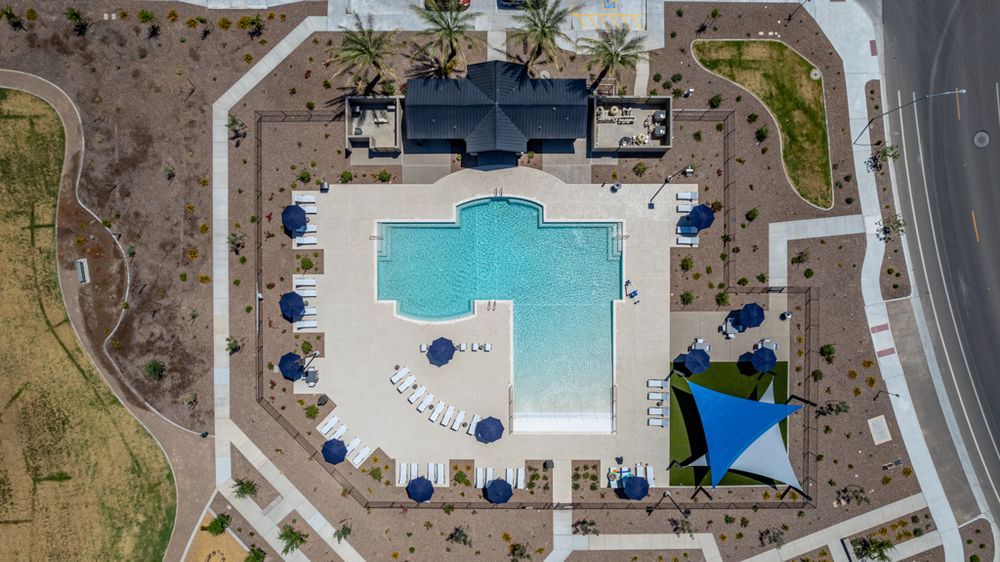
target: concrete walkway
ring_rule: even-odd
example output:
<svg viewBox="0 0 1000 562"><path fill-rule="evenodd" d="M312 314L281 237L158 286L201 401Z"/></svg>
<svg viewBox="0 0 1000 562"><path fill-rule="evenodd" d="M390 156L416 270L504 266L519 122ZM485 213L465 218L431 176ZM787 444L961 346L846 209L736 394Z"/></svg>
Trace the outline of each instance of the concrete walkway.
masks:
<svg viewBox="0 0 1000 562"><path fill-rule="evenodd" d="M788 241L795 240L853 234L859 234L864 232L864 221L862 215L844 216L773 223L769 223L769 245L768 252L769 266L768 273L770 285L776 287L782 287L787 286L788 269L789 263L787 249Z"/></svg>
<svg viewBox="0 0 1000 562"><path fill-rule="evenodd" d="M841 539L881 525L886 522L893 520L924 508L928 505L921 493L914 495L870 511L788 543L778 549L772 549L750 558L745 562L776 562L792 559L817 549L827 547L833 552L842 549L839 545Z"/></svg>

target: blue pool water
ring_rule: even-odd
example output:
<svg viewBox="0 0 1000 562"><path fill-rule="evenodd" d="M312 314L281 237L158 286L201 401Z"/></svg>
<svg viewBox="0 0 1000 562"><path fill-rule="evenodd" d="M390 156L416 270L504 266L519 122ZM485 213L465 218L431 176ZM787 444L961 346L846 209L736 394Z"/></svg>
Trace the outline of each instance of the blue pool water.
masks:
<svg viewBox="0 0 1000 562"><path fill-rule="evenodd" d="M382 241L378 261L378 300L397 300L397 312L407 317L429 321L448 320L472 314L472 300L513 300L514 416L610 416L613 363L612 301L621 298L621 256L617 236L621 223L543 223L541 206L515 198L494 198L473 201L458 207L458 223L380 223Z"/></svg>

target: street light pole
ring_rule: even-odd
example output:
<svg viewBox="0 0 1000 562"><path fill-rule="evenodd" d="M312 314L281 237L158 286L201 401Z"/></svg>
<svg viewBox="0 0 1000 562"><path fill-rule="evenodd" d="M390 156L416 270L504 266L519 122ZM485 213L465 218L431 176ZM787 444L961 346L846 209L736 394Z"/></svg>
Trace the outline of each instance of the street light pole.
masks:
<svg viewBox="0 0 1000 562"><path fill-rule="evenodd" d="M886 390L879 390L876 394L873 399L873 401L877 401L879 395L883 394L883 393L900 399L900 395L896 393L890 392Z"/></svg>
<svg viewBox="0 0 1000 562"><path fill-rule="evenodd" d="M796 8L788 16L784 25L787 27L792 20L795 14L801 9L804 4L811 0L802 0Z"/></svg>
<svg viewBox="0 0 1000 562"><path fill-rule="evenodd" d="M858 141L876 119L880 119L885 116L900 110L923 100L933 97L952 94L964 94L968 91L965 89L955 89L950 91L927 94L900 106L885 112L878 116L871 119L857 137L852 144L857 145Z"/></svg>

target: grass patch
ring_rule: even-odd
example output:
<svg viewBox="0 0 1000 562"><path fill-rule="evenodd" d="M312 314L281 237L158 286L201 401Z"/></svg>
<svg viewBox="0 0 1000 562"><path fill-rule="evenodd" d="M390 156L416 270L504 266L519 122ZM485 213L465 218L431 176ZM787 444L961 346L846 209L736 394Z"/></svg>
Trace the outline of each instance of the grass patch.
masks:
<svg viewBox="0 0 1000 562"><path fill-rule="evenodd" d="M743 374L736 362L713 362L707 372L686 378L677 375L671 376L670 413L670 460L682 462L689 460L695 450L699 456L706 451L701 425L687 382L689 380L712 390L738 397L760 396L773 381L775 402L782 403L786 400L788 389L787 362L779 362L771 374ZM670 470L670 484L676 486L696 486L696 469L675 467ZM730 471L721 479L720 486L761 485L764 481ZM787 423L783 420L780 424L783 438L787 441ZM703 482L709 482L706 468Z"/></svg>
<svg viewBox="0 0 1000 562"><path fill-rule="evenodd" d="M738 84L756 95L768 108L775 117L781 133L782 155L792 185L804 199L820 207L829 208L833 203L832 185L825 105L821 80L814 80L809 76L814 66L785 44L777 41L695 41L692 53L705 68Z"/></svg>

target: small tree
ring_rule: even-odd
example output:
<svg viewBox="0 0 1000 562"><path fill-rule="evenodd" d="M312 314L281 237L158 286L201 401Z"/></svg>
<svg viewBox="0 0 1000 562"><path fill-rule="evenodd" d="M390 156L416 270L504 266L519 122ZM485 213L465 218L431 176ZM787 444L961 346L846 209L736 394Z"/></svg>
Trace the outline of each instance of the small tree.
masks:
<svg viewBox="0 0 1000 562"><path fill-rule="evenodd" d="M694 295L689 291L683 291L680 296L680 302L686 306L691 304L694 300Z"/></svg>
<svg viewBox="0 0 1000 562"><path fill-rule="evenodd" d="M834 361L836 353L836 347L832 344L824 344L820 349L819 353L828 363L832 363Z"/></svg>
<svg viewBox="0 0 1000 562"><path fill-rule="evenodd" d="M297 530L289 524L283 525L279 534L279 540L281 540L283 544L282 554L286 555L297 550L307 541L308 535Z"/></svg>
<svg viewBox="0 0 1000 562"><path fill-rule="evenodd" d="M668 521L674 534L678 536L685 533L688 534L693 534L693 526L690 520L686 518L681 519L671 518Z"/></svg>
<svg viewBox="0 0 1000 562"><path fill-rule="evenodd" d="M165 364L161 361L157 359L154 359L147 362L143 367L143 371L147 378L154 381L158 381L162 379L165 374Z"/></svg>
<svg viewBox="0 0 1000 562"><path fill-rule="evenodd" d="M683 272L688 272L693 269L694 261L692 256L689 255L682 258L680 262L680 267Z"/></svg>
<svg viewBox="0 0 1000 562"><path fill-rule="evenodd" d="M799 252L791 258L790 263L794 265L799 265L804 264L808 262L810 257L808 248Z"/></svg>
<svg viewBox="0 0 1000 562"><path fill-rule="evenodd" d="M573 523L573 534L590 535L598 535L600 534L595 521L584 519L583 520L579 520Z"/></svg>
<svg viewBox="0 0 1000 562"><path fill-rule="evenodd" d="M636 176L641 177L646 173L647 169L647 165L642 161L636 163L633 167L632 171Z"/></svg>
<svg viewBox="0 0 1000 562"><path fill-rule="evenodd" d="M460 544L468 547L472 547L472 543L468 535L466 527L460 526L454 529L448 536L446 540L451 543Z"/></svg>
<svg viewBox="0 0 1000 562"><path fill-rule="evenodd" d="M748 211L745 215L746 220L750 223L759 217L759 210L756 206Z"/></svg>
<svg viewBox="0 0 1000 562"><path fill-rule="evenodd" d="M234 481L233 491L236 497L240 499L250 497L255 497L258 490L257 484L251 478L239 478Z"/></svg>
<svg viewBox="0 0 1000 562"><path fill-rule="evenodd" d="M881 562L890 562L892 559L887 552L895 547L889 539L874 537L863 537L850 540L855 554L860 559L864 559L873 560Z"/></svg>
<svg viewBox="0 0 1000 562"><path fill-rule="evenodd" d="M717 109L721 106L723 99L720 94L713 95L708 101L708 106L712 109Z"/></svg>
<svg viewBox="0 0 1000 562"><path fill-rule="evenodd" d="M218 536L224 533L228 527L230 522L230 516L226 514L219 514L206 526L202 526L201 530L208 532L214 536Z"/></svg>
<svg viewBox="0 0 1000 562"><path fill-rule="evenodd" d="M152 11L143 9L139 11L137 15L139 22L145 24L156 22L157 20L154 13Z"/></svg>
<svg viewBox="0 0 1000 562"><path fill-rule="evenodd" d="M715 295L715 301L717 305L721 307L724 306L728 306L730 301L729 294L725 292L720 292Z"/></svg>
<svg viewBox="0 0 1000 562"><path fill-rule="evenodd" d="M759 128L755 131L755 138L758 143L765 141L769 137L769 132L768 127L764 126Z"/></svg>
<svg viewBox="0 0 1000 562"><path fill-rule="evenodd" d="M234 254L239 255L241 250L245 247L245 235L241 233L231 233L227 239L229 246L231 250Z"/></svg>
<svg viewBox="0 0 1000 562"><path fill-rule="evenodd" d="M772 544L776 545L777 548L781 548L785 543L784 534L784 530L780 528L770 528L759 531L759 541L761 546L764 546Z"/></svg>
<svg viewBox="0 0 1000 562"><path fill-rule="evenodd" d="M80 11L74 7L71 6L66 8L65 15L68 21L73 24L73 30L76 35L81 37L85 36L89 28L89 22L85 19Z"/></svg>
<svg viewBox="0 0 1000 562"><path fill-rule="evenodd" d="M334 536L337 540L338 544L347 538L351 533L351 528L348 524L344 524L334 532Z"/></svg>
<svg viewBox="0 0 1000 562"><path fill-rule="evenodd" d="M226 348L227 352L231 355L237 353L242 348L242 344L237 339L227 335L226 342Z"/></svg>
<svg viewBox="0 0 1000 562"><path fill-rule="evenodd" d="M528 545L521 543L514 543L509 546L509 556L512 561L530 560L531 556L528 550Z"/></svg>
<svg viewBox="0 0 1000 562"><path fill-rule="evenodd" d="M250 547L250 548L244 562L264 562L266 557L266 553L260 548L254 545Z"/></svg>
<svg viewBox="0 0 1000 562"><path fill-rule="evenodd" d="M897 214L888 216L882 219L883 228L888 230L886 234L890 233L899 234L905 230L905 222L901 215Z"/></svg>

